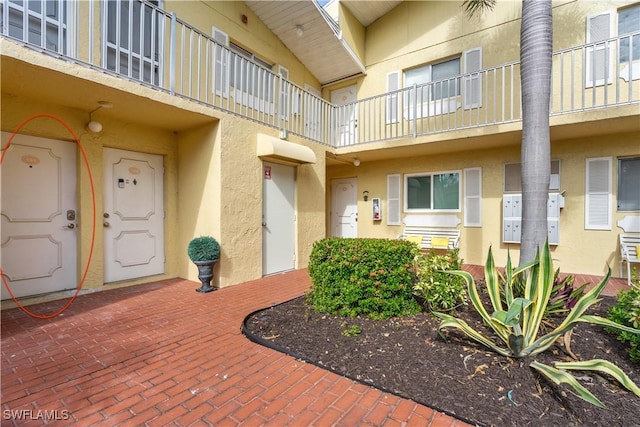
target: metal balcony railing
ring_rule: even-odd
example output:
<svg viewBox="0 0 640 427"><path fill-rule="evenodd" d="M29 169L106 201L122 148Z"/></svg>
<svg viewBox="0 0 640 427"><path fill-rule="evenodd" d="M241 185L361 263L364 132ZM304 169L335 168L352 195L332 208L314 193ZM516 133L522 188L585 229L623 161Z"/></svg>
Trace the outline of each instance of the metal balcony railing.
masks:
<svg viewBox="0 0 640 427"><path fill-rule="evenodd" d="M404 88L339 106L334 105L294 84L245 51L231 46L222 38L207 34L158 7L155 3L135 0L77 2L64 0L0 0L0 18L3 36L45 53L88 66L182 97L333 147L342 147L520 121L522 117L519 62L508 63L452 78ZM640 102L640 32L568 49L553 53L553 87L550 107L552 116Z"/></svg>

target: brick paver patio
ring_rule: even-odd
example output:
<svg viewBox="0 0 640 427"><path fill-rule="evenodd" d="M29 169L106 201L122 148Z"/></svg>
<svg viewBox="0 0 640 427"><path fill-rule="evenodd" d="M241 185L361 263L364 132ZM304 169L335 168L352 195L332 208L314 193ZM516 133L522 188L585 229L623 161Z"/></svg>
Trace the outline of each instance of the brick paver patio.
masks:
<svg viewBox="0 0 640 427"><path fill-rule="evenodd" d="M359 383L251 342L241 334L241 322L251 312L300 296L311 286L306 270L298 270L203 294L193 291L201 284L181 279L174 279L80 296L62 315L50 320L32 319L18 309L4 310L1 315L2 395L2 425L159 426L173 425L320 426L467 426L463 422L413 402ZM52 313L63 305L64 300L29 307L38 314ZM626 285L626 281L615 278L608 288L608 295ZM578 283L587 279L577 276Z"/></svg>

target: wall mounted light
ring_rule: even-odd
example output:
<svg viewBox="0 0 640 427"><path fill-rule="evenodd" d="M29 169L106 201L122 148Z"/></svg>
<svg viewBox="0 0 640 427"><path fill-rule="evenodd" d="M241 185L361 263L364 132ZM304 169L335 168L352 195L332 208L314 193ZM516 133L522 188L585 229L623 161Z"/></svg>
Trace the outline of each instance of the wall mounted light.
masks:
<svg viewBox="0 0 640 427"><path fill-rule="evenodd" d="M104 108L108 109L113 107L112 103L105 101L98 101L99 106L93 110L89 112L89 121L86 126L88 130L94 133L98 133L102 131L103 127L100 122L92 119L92 114L99 110L99 109Z"/></svg>
<svg viewBox="0 0 640 427"><path fill-rule="evenodd" d="M295 31L297 35L297 36L301 37L304 33L304 30L302 26L300 25L296 25Z"/></svg>
<svg viewBox="0 0 640 427"><path fill-rule="evenodd" d="M369 192L366 190L364 191L363 192L363 199L365 202L368 201L369 196Z"/></svg>

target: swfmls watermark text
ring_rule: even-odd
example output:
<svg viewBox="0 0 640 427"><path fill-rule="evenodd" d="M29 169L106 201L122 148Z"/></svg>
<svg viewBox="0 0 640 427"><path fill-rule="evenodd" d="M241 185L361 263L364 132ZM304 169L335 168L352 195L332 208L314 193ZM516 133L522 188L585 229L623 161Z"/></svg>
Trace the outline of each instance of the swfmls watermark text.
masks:
<svg viewBox="0 0 640 427"><path fill-rule="evenodd" d="M15 410L5 409L2 413L2 418L5 420L34 420L53 421L66 420L70 419L70 412L64 409L60 410L46 410L24 409Z"/></svg>

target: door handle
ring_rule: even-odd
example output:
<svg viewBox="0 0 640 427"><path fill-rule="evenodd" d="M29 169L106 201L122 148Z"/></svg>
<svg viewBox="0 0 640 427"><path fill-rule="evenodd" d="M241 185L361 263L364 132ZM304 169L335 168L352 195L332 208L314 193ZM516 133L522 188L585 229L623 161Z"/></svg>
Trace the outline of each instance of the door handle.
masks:
<svg viewBox="0 0 640 427"><path fill-rule="evenodd" d="M108 228L110 225L110 223L106 221L103 222L103 227Z"/></svg>
<svg viewBox="0 0 640 427"><path fill-rule="evenodd" d="M73 229L75 228L75 224L74 223L70 223L65 226L62 228L69 229Z"/></svg>

